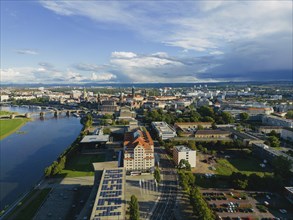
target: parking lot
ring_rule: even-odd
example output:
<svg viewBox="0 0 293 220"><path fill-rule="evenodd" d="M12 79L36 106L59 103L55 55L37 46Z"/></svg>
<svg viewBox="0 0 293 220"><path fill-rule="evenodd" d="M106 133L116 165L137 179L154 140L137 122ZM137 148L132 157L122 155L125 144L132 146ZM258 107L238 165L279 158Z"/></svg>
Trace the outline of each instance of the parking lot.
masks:
<svg viewBox="0 0 293 220"><path fill-rule="evenodd" d="M290 204L286 205L288 203L281 204L286 201L278 203L283 199L278 195L270 193L256 192L250 192L230 190L201 190L203 196L208 203L212 210L216 212L218 217L224 219L272 219L276 218L285 219L292 219L293 215L292 211L292 205L290 211ZM282 213L282 210L285 210L285 213ZM266 200L270 200L269 204Z"/></svg>

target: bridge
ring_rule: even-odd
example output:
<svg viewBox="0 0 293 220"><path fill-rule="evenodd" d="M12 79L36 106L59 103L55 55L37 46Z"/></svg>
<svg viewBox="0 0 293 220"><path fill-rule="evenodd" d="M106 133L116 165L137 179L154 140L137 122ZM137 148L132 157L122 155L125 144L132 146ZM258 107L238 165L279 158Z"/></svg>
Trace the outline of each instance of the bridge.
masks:
<svg viewBox="0 0 293 220"><path fill-rule="evenodd" d="M38 116L43 117L47 114L49 113L53 113L55 117L59 117L57 116L63 113L66 113L67 116L71 116L69 115L74 113L81 114L86 114L91 111L85 110L70 110L62 109L64 110L52 109L47 109L49 110L39 112L35 112L19 113L13 113L9 115L2 115L1 114L0 119L6 119L23 118L30 118L33 116Z"/></svg>

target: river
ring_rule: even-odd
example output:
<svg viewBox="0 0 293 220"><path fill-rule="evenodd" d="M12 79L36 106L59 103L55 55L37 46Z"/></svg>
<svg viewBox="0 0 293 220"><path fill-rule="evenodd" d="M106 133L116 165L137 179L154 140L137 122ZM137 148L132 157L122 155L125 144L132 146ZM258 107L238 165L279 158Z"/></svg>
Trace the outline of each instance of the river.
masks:
<svg viewBox="0 0 293 220"><path fill-rule="evenodd" d="M23 194L30 190L41 178L43 176L44 168L51 164L76 138L80 132L82 127L80 123L80 119L71 116L67 117L64 112L57 118L55 118L52 112L45 115L44 120L40 120L39 116L36 114L32 121L28 122L15 133L7 137L0 141L0 211L7 205L9 205L19 198ZM0 107L0 110L17 112L21 113L41 111L39 110L18 107Z"/></svg>

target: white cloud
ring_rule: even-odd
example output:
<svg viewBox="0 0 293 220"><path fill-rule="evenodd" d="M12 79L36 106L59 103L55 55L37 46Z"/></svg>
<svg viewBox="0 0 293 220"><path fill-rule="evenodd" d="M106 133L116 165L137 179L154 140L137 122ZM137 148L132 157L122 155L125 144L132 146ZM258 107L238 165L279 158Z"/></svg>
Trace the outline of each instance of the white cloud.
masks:
<svg viewBox="0 0 293 220"><path fill-rule="evenodd" d="M137 56L135 53L131 52L118 52L114 51L116 52L112 52L111 57L116 58L132 58Z"/></svg>
<svg viewBox="0 0 293 220"><path fill-rule="evenodd" d="M208 54L215 55L222 55L225 53L221 51L219 51L215 50L217 51L212 51Z"/></svg>
<svg viewBox="0 0 293 220"><path fill-rule="evenodd" d="M29 49L20 49L15 51L17 52L15 53L22 54L32 55L36 55L39 53L37 51Z"/></svg>
<svg viewBox="0 0 293 220"><path fill-rule="evenodd" d="M91 82L108 81L116 79L116 75L109 73L101 73L83 74L67 69L66 71L62 71L54 69L47 69L44 67L16 67L12 68L1 69L1 82L6 83L74 83Z"/></svg>
<svg viewBox="0 0 293 220"><path fill-rule="evenodd" d="M206 62L203 58L203 60L195 58L191 59L178 58L174 57L170 57L167 53L163 52L159 52L148 55L138 54L134 57L125 58L121 59L121 58L112 57L110 62L112 65L112 70L119 72L119 77L117 76L122 82L125 77L128 81L135 82L194 82L199 79L197 78L198 73L202 74L216 66Z"/></svg>
<svg viewBox="0 0 293 220"><path fill-rule="evenodd" d="M117 78L117 76L111 73L103 73L95 74L97 73L92 73L91 78L92 81L109 81Z"/></svg>

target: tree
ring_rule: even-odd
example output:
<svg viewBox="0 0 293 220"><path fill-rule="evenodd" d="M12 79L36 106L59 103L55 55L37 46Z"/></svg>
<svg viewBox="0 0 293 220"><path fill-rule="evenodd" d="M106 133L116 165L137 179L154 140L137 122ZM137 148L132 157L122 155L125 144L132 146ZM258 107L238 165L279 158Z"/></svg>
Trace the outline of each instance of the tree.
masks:
<svg viewBox="0 0 293 220"><path fill-rule="evenodd" d="M248 120L249 118L249 114L245 112L243 112L239 114L240 120L243 122Z"/></svg>
<svg viewBox="0 0 293 220"><path fill-rule="evenodd" d="M47 166L49 167L46 167L44 171L45 177L49 177L51 174L52 170L52 166Z"/></svg>
<svg viewBox="0 0 293 220"><path fill-rule="evenodd" d="M199 124L197 127L198 130L203 130L205 128L203 126Z"/></svg>
<svg viewBox="0 0 293 220"><path fill-rule="evenodd" d="M232 113L226 112L222 112L221 115L225 124L229 124L234 122L234 119L232 115L230 114Z"/></svg>
<svg viewBox="0 0 293 220"><path fill-rule="evenodd" d="M269 134L269 136L274 136L278 138L279 137L278 133L274 130L272 130Z"/></svg>
<svg viewBox="0 0 293 220"><path fill-rule="evenodd" d="M130 220L139 220L139 206L138 201L135 195L132 195L129 203L129 208Z"/></svg>
<svg viewBox="0 0 293 220"><path fill-rule="evenodd" d="M196 150L196 145L194 140L189 140L188 143L188 147L193 150Z"/></svg>
<svg viewBox="0 0 293 220"><path fill-rule="evenodd" d="M272 164L274 168L275 174L277 174L285 178L288 178L290 175L290 169L292 168L292 164L290 160L283 156L279 156L273 160Z"/></svg>
<svg viewBox="0 0 293 220"><path fill-rule="evenodd" d="M158 168L155 168L154 173L154 177L158 184L161 180L160 171Z"/></svg>
<svg viewBox="0 0 293 220"><path fill-rule="evenodd" d="M204 122L210 122L214 123L215 121L212 117L208 116L205 116L203 119Z"/></svg>
<svg viewBox="0 0 293 220"><path fill-rule="evenodd" d="M103 132L104 135L109 134L111 133L111 129L109 128L105 128L104 127Z"/></svg>
<svg viewBox="0 0 293 220"><path fill-rule="evenodd" d="M213 109L207 106L201 106L198 110L198 111L202 117L208 116L214 118L214 113Z"/></svg>
<svg viewBox="0 0 293 220"><path fill-rule="evenodd" d="M187 161L189 160L181 159L178 166L179 169L185 169L190 171L191 170L191 166L189 162Z"/></svg>
<svg viewBox="0 0 293 220"><path fill-rule="evenodd" d="M288 111L286 115L284 116L289 119L293 119L293 110L289 110L291 111Z"/></svg>
<svg viewBox="0 0 293 220"><path fill-rule="evenodd" d="M275 136L270 136L269 138L269 142L271 147L280 147L280 140Z"/></svg>

